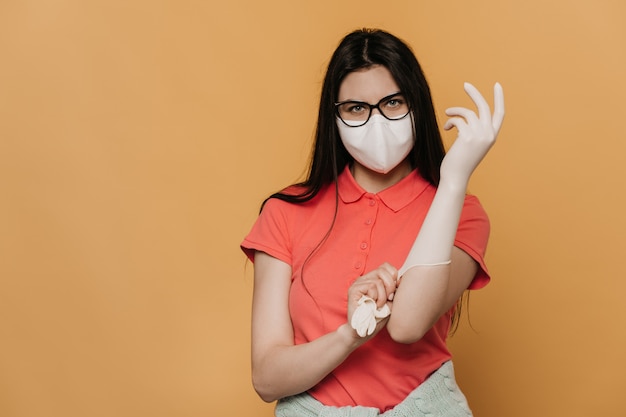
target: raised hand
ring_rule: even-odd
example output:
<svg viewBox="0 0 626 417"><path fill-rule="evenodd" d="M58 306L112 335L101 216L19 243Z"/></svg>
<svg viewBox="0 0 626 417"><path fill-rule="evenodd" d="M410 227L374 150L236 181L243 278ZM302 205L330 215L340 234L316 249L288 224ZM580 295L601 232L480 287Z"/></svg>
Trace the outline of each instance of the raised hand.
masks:
<svg viewBox="0 0 626 417"><path fill-rule="evenodd" d="M476 88L471 83L464 83L464 89L477 106L478 114L469 109L461 107L453 107L446 110L446 114L452 117L444 124L444 129L448 130L456 127L458 131L457 138L443 160L441 167L441 181L447 181L460 185L466 185L473 172L495 142L504 117L504 99L502 87L498 82L494 86L494 111L492 116L488 103Z"/></svg>

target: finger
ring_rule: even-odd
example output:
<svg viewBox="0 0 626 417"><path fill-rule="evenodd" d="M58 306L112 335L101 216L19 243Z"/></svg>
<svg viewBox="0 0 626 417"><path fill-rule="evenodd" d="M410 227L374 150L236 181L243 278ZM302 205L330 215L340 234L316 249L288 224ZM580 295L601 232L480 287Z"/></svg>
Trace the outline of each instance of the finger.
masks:
<svg viewBox="0 0 626 417"><path fill-rule="evenodd" d="M478 116L482 121L486 118L491 121L491 113L489 105L479 91L470 83L466 82L464 86L466 92L474 102L478 109Z"/></svg>
<svg viewBox="0 0 626 417"><path fill-rule="evenodd" d="M388 294L383 280L378 277L371 276L368 280L364 281L355 288L356 292L354 299L356 302L360 299L362 295L366 296L374 300L378 308L382 307L387 300Z"/></svg>
<svg viewBox="0 0 626 417"><path fill-rule="evenodd" d="M502 86L497 81L494 86L494 112L492 117L492 121L493 127L497 135L499 131L503 121L505 112L504 99L503 91Z"/></svg>
<svg viewBox="0 0 626 417"><path fill-rule="evenodd" d="M349 290L349 297L353 302L358 303L362 296L366 296L374 300L377 298L378 294L376 287L372 282L368 281L358 281L351 286Z"/></svg>
<svg viewBox="0 0 626 417"><path fill-rule="evenodd" d="M449 116L459 116L464 118L469 122L472 120L477 120L478 118L475 112L469 109L462 107L452 107L447 109L446 109L445 113Z"/></svg>
<svg viewBox="0 0 626 417"><path fill-rule="evenodd" d="M364 282L355 288L356 292L353 300L358 301L362 296L366 296L377 302L380 294L386 295L384 288L384 286L380 280L370 281Z"/></svg>
<svg viewBox="0 0 626 417"><path fill-rule="evenodd" d="M382 264L381 264L378 269L380 271L385 271L391 278L395 279L397 276L398 270L393 266L387 262L386 262Z"/></svg>
<svg viewBox="0 0 626 417"><path fill-rule="evenodd" d="M380 280L375 281L377 296L376 298L372 297L376 302L377 308L381 308L386 302L388 297L387 292L384 281Z"/></svg>
<svg viewBox="0 0 626 417"><path fill-rule="evenodd" d="M387 294L392 293L395 289L397 285L396 281L397 279L397 269L391 265L385 262L379 269L379 278L383 281Z"/></svg>
<svg viewBox="0 0 626 417"><path fill-rule="evenodd" d="M387 300L393 300L398 283L398 269L388 263L384 263L382 266L384 267L389 278L385 280L385 284L387 292Z"/></svg>
<svg viewBox="0 0 626 417"><path fill-rule="evenodd" d="M449 130L455 127L459 130L463 129L468 126L467 125L467 124L464 119L463 119L459 117L454 117L447 120L443 127L445 131L446 130Z"/></svg>

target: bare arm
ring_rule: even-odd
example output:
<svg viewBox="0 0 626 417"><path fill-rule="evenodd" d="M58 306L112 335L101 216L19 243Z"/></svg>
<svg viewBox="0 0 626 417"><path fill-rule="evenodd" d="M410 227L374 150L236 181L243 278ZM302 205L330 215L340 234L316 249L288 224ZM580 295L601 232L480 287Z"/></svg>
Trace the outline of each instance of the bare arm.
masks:
<svg viewBox="0 0 626 417"><path fill-rule="evenodd" d="M346 359L347 355L370 338L359 338L347 322L334 331L306 344L295 345L291 319L288 306L288 300L291 281L291 266L263 252L256 252L254 266L254 289L252 313L252 376L254 388L264 401L270 402L283 397L303 392L315 385Z"/></svg>
<svg viewBox="0 0 626 417"><path fill-rule="evenodd" d="M395 295L392 312L387 327L391 337L396 341L402 343L412 343L422 338L425 333L434 325L437 320L453 306L470 284L478 268L477 263L466 253L455 246L452 251L452 260L449 265L433 267L415 267L406 272L401 281Z"/></svg>
<svg viewBox="0 0 626 417"><path fill-rule="evenodd" d="M411 343L420 339L445 312L451 308L454 303L469 285L476 271L476 263L463 251L453 246L456 232L465 197L465 188L450 186L442 180L420 231L404 266L400 269L401 279L394 298L394 307L388 325L389 334L396 342Z"/></svg>

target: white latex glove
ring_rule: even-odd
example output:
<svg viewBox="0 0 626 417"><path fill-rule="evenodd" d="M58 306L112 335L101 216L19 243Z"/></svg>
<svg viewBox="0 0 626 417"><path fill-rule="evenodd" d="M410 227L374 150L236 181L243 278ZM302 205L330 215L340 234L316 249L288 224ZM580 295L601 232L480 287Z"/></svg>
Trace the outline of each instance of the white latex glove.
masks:
<svg viewBox="0 0 626 417"><path fill-rule="evenodd" d="M489 105L477 89L471 83L464 83L464 89L477 106L478 115L472 110L461 107L453 107L446 110L446 114L451 117L444 125L445 131L455 127L459 130L457 138L445 157L440 168L441 182L452 181L456 184L466 186L472 173L493 145L501 126L504 116L504 100L502 87L498 82L494 86L494 112L492 117Z"/></svg>
<svg viewBox="0 0 626 417"><path fill-rule="evenodd" d="M399 278L409 269L415 266L434 266L450 264L452 248L465 198L465 192L470 176L495 142L504 117L504 100L502 87L497 82L494 87L494 112L492 117L488 103L473 85L465 82L464 89L477 106L478 116L474 111L460 107L453 107L446 110L446 115L453 116L444 124L444 129L448 130L455 126L458 130L458 137L446 155L441 166L441 178L436 194L415 242L404 264L398 273Z"/></svg>
<svg viewBox="0 0 626 417"><path fill-rule="evenodd" d="M351 327L356 330L357 334L361 337L370 336L374 331L378 322L388 316L391 312L389 307L386 303L382 308L377 309L376 302L371 298L364 295L358 300L358 305L353 314L351 320Z"/></svg>

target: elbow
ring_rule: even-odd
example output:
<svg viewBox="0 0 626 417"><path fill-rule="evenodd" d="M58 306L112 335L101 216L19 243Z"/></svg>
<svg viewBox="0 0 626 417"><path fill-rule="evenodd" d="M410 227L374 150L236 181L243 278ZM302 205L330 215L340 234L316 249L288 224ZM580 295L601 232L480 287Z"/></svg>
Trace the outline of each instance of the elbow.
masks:
<svg viewBox="0 0 626 417"><path fill-rule="evenodd" d="M404 326L400 325L393 325L393 323L388 323L387 330L392 340L397 343L404 344L411 344L416 342L420 340L429 329L423 329L417 326L413 327Z"/></svg>
<svg viewBox="0 0 626 417"><path fill-rule="evenodd" d="M256 385L254 385L254 388L257 394L264 402L269 403L273 402L279 399L279 398L270 391Z"/></svg>
<svg viewBox="0 0 626 417"><path fill-rule="evenodd" d="M280 398L276 397L275 397L268 393L265 393L257 389L255 389L258 395L263 401L267 403L271 403L278 400Z"/></svg>
<svg viewBox="0 0 626 417"><path fill-rule="evenodd" d="M394 333L390 332L391 339L397 343L404 344L410 344L414 343L418 341L422 338L424 334L415 332L411 333L407 332L402 332Z"/></svg>
<svg viewBox="0 0 626 417"><path fill-rule="evenodd" d="M258 376L253 374L252 381L253 387L257 394L264 402L269 403L276 401L280 398L271 388L271 384L268 383Z"/></svg>

